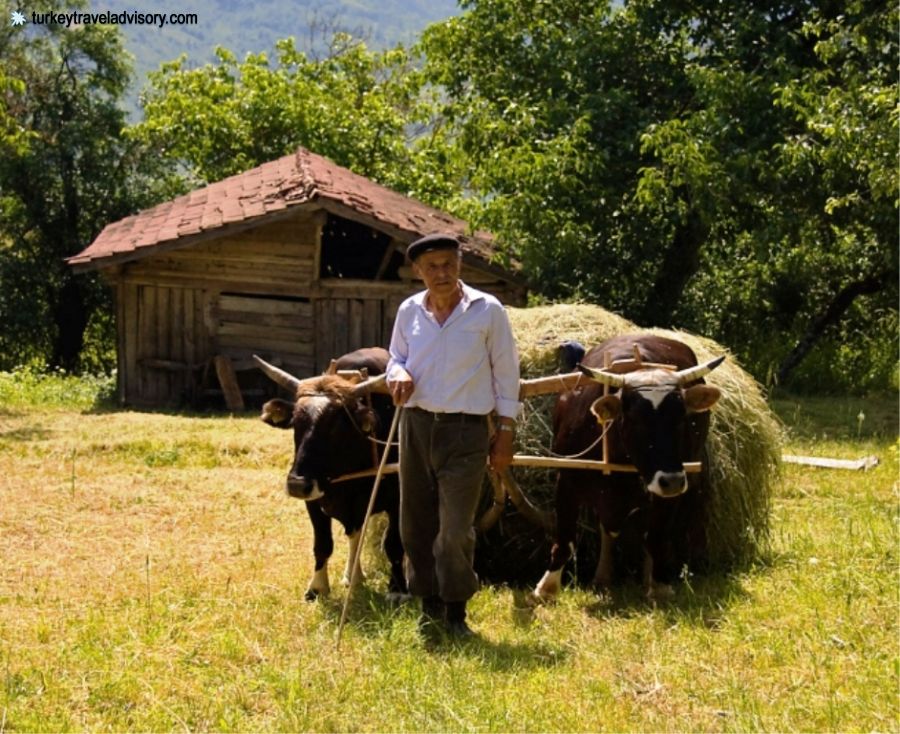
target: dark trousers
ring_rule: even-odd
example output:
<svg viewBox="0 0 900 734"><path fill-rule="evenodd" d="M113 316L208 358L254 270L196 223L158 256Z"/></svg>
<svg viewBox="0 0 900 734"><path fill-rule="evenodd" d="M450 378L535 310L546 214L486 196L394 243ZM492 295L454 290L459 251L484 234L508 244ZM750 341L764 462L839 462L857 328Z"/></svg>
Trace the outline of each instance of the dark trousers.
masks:
<svg viewBox="0 0 900 734"><path fill-rule="evenodd" d="M467 601L478 590L479 582L473 568L475 541L474 520L481 492L489 448L488 426L485 416L433 413L415 408L403 409L400 424L400 530L406 557L406 575L410 593L424 597L437 595L447 602Z"/></svg>

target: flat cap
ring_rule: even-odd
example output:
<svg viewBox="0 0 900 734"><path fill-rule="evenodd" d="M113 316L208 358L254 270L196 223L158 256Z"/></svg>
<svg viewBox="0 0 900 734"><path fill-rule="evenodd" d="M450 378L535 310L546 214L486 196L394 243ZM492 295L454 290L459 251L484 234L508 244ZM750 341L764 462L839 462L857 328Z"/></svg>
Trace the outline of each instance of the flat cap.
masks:
<svg viewBox="0 0 900 734"><path fill-rule="evenodd" d="M451 249L455 250L459 250L459 242L454 236L446 234L434 233L423 237L411 243L408 247L406 253L409 260L413 262L420 256L425 253L430 251Z"/></svg>

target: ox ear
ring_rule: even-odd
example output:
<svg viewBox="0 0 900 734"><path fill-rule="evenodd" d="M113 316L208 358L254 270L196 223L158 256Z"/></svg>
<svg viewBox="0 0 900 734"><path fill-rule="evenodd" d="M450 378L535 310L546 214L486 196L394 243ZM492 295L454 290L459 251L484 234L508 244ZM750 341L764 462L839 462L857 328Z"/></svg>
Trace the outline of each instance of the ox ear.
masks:
<svg viewBox="0 0 900 734"><path fill-rule="evenodd" d="M361 431L367 434L371 434L375 432L376 426L376 417L374 411L362 402L358 400L355 412L356 416L356 422Z"/></svg>
<svg viewBox="0 0 900 734"><path fill-rule="evenodd" d="M618 395L607 395L594 401L590 409L591 413L597 418L598 422L602 422L615 419L619 414L621 410L621 401Z"/></svg>
<svg viewBox="0 0 900 734"><path fill-rule="evenodd" d="M688 413L695 413L709 411L721 397L721 392L718 387L707 385L696 385L684 390L684 403Z"/></svg>
<svg viewBox="0 0 900 734"><path fill-rule="evenodd" d="M293 403L280 399L271 399L263 405L260 417L262 421L272 426L279 428L286 428L290 427L294 407Z"/></svg>

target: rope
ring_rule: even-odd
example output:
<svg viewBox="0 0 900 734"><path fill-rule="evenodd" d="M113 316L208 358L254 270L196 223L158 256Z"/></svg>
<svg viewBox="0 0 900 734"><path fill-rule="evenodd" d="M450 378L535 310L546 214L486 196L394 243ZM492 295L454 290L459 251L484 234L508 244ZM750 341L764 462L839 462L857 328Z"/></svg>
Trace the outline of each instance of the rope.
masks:
<svg viewBox="0 0 900 734"><path fill-rule="evenodd" d="M387 441L382 441L378 439L373 436L367 436L368 440L378 445L390 447L399 447L399 441L396 441L389 444Z"/></svg>
<svg viewBox="0 0 900 734"><path fill-rule="evenodd" d="M614 421L607 421L605 427L596 440L585 449L580 452L574 454L566 455L556 453L551 450L548 450L548 455L555 458L570 459L575 459L580 458L586 454L594 448L601 442Z"/></svg>
<svg viewBox="0 0 900 734"><path fill-rule="evenodd" d="M359 426L346 404L341 404L349 420L356 430L368 440L374 444L387 447L399 447L399 441L392 442L384 441L378 439L372 435L367 433Z"/></svg>

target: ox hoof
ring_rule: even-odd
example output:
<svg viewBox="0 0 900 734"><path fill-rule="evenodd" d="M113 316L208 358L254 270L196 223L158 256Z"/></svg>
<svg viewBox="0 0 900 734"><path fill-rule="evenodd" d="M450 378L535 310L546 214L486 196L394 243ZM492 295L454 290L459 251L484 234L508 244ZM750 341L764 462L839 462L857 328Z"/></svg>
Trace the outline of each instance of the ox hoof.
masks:
<svg viewBox="0 0 900 734"><path fill-rule="evenodd" d="M558 598L558 594L544 591L537 588L526 596L526 602L530 607L534 608L542 605L555 603Z"/></svg>
<svg viewBox="0 0 900 734"><path fill-rule="evenodd" d="M532 598L536 599L538 604L545 603L549 603L555 601L561 589L562 581L562 570L555 571L547 571L537 585L532 594Z"/></svg>
<svg viewBox="0 0 900 734"><path fill-rule="evenodd" d="M308 588L304 595L304 600L308 602L313 602L328 595L328 590L321 590L312 588Z"/></svg>
<svg viewBox="0 0 900 734"><path fill-rule="evenodd" d="M349 574L345 574L341 580L341 584L346 587L350 587L351 579ZM357 582L365 582L366 578L365 574L360 570L357 575Z"/></svg>
<svg viewBox="0 0 900 734"><path fill-rule="evenodd" d="M536 608L539 602L535 601L531 592L526 592L518 590L513 590L513 600L511 612L513 622L520 626L528 626L534 621Z"/></svg>
<svg viewBox="0 0 900 734"><path fill-rule="evenodd" d="M662 602L670 600L675 596L675 590L670 584L664 584L652 583L646 593L648 600L655 602Z"/></svg>

